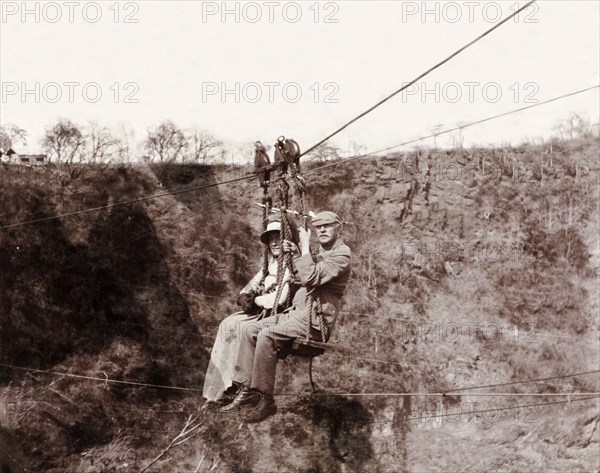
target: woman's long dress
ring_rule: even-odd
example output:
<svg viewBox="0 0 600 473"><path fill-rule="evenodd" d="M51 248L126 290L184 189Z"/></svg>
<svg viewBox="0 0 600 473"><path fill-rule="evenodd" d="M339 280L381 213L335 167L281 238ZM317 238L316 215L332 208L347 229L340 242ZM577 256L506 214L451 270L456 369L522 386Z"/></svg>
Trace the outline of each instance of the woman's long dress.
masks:
<svg viewBox="0 0 600 473"><path fill-rule="evenodd" d="M245 335L249 324L257 320L259 316L247 314L243 312L237 312L225 318L220 324L212 350L208 368L205 377L203 391L203 397L209 401L213 401L221 397L224 391L231 386L239 352L240 342ZM277 259L271 258L269 264L269 273L265 279L264 286L267 292L276 283L277 273ZM271 292L255 298L255 303L263 308L270 309L274 306L275 292ZM262 269L254 277L242 290L240 295L257 289L262 278ZM284 278L284 286L280 298L280 302L285 302L289 288L288 282L291 275L286 271Z"/></svg>

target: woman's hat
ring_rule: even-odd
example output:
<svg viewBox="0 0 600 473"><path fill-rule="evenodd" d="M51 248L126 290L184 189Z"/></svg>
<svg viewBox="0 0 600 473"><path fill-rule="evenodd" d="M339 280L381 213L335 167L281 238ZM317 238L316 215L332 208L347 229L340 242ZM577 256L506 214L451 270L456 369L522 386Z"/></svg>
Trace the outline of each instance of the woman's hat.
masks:
<svg viewBox="0 0 600 473"><path fill-rule="evenodd" d="M280 220L271 220L267 225L267 227L260 236L260 241L265 244L268 244L268 234L274 232L281 233L281 224ZM293 219L288 218L287 222L289 226L290 232L290 239L296 246L299 242L298 229L296 223Z"/></svg>
<svg viewBox="0 0 600 473"><path fill-rule="evenodd" d="M281 224L280 221L273 221L268 223L267 227L260 236L260 240L264 245L268 244L268 235L271 233L275 232L280 233L281 228Z"/></svg>

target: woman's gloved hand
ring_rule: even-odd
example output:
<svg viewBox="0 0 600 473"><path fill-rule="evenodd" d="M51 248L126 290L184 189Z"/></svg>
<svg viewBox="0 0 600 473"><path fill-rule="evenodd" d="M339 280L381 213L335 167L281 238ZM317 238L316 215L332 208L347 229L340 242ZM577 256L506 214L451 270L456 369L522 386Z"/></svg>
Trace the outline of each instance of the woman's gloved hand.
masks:
<svg viewBox="0 0 600 473"><path fill-rule="evenodd" d="M254 301L256 294L252 293L241 293L237 300L237 305L239 305L246 314L258 314L260 311L260 307L257 306Z"/></svg>

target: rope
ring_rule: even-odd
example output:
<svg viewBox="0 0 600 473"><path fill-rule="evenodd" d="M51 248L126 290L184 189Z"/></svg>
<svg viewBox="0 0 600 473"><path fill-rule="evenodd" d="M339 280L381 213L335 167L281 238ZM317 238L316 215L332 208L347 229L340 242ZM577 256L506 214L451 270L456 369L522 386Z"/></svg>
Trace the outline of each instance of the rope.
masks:
<svg viewBox="0 0 600 473"><path fill-rule="evenodd" d="M475 121L462 126L449 129L425 136L376 151L357 156L352 157L312 169L308 173L314 172L340 164L386 151L402 146L424 140L439 135L447 133L509 115L553 102L565 98L586 92L600 87L600 85L596 85L591 87L586 88L549 99L545 101ZM167 228L190 218L202 215L207 211L224 203L226 199L221 199L216 203L206 207L199 212L195 212L180 219L163 226L157 227L155 231L151 231L141 235L120 245L113 247L112 250L118 249L151 235L155 235L157 231ZM243 195L260 188L259 186L242 192L234 198L239 200ZM206 186L209 187L216 186L233 181L224 181ZM195 188L180 191L179 193L195 190ZM161 196L154 195L142 199L148 199ZM127 202L113 204L113 206L121 205L125 205ZM24 222L14 225L24 225L32 222ZM395 319L395 317L374 316L377 317ZM52 217L47 218L59 218L60 215ZM89 209L85 211L92 211L96 209ZM549 336L551 335L537 334L543 336ZM68 267L62 269L65 271Z"/></svg>
<svg viewBox="0 0 600 473"><path fill-rule="evenodd" d="M521 409L529 407L538 407L561 404L585 401L598 398L599 396L591 396L586 398L576 399L572 399L561 401L555 401L543 403L539 403L513 406L507 407L497 408L493 408L475 411L469 411L469 413L480 413L502 411L517 409ZM433 417L445 417L453 415L455 416L458 414L455 412L453 413L449 413L432 415L415 417L409 417L405 419L409 421L425 419Z"/></svg>
<svg viewBox="0 0 600 473"><path fill-rule="evenodd" d="M299 205L299 213L302 217L304 229L307 230L308 226L304 199L304 195L306 191L305 184L305 180L300 176L299 171L292 163L289 168L295 190L294 195L298 197ZM310 340L313 315L313 309L314 299L313 295L314 289L307 290L306 301L307 312L305 318L305 340ZM311 384L314 392L314 384L312 380L312 363L309 368L309 374L311 378ZM289 269L293 272L293 267ZM291 265L291 258L290 260L290 267Z"/></svg>
<svg viewBox="0 0 600 473"><path fill-rule="evenodd" d="M263 187L263 231L266 230L268 223L268 216L270 212L271 204L271 200L268 194L268 184L266 181ZM269 267L270 249L268 244L263 247L263 255L262 276L259 285L264 288L264 283L266 278L269 273Z"/></svg>
<svg viewBox="0 0 600 473"><path fill-rule="evenodd" d="M389 100L435 70L445 64L471 46L476 43L533 4L537 0L532 0L497 24L480 35L476 38L453 53L414 79L410 82L386 97L365 111L358 115L310 148L300 155L301 156L309 153L322 144L358 120L377 108L381 105Z"/></svg>
<svg viewBox="0 0 600 473"><path fill-rule="evenodd" d="M87 380L96 381L107 383L129 385L141 387L147 387L164 389L186 391L197 392L201 392L204 390L197 388L191 388L172 386L151 384L139 382L120 380L116 380L108 378L102 378L90 376L44 370L30 368L11 365L0 362L0 366L17 370L47 374Z"/></svg>
<svg viewBox="0 0 600 473"><path fill-rule="evenodd" d="M215 203L207 206L197 212L192 212L192 213L165 225L157 227L153 230L144 233L119 245L109 248L108 251L114 251L121 248L150 236L157 235L158 231L171 227L186 220L202 215L206 212L225 203L226 199L222 198ZM259 188L260 187L247 189L235 196L236 200L240 198L244 195ZM32 284L42 279L47 275L43 274L40 277L29 279L29 284ZM64 272L77 266L76 265L72 265L68 266L64 266L60 269Z"/></svg>
<svg viewBox="0 0 600 473"><path fill-rule="evenodd" d="M572 402L576 402L589 400L598 398L596 395L588 398L572 400L520 405L507 407L484 409L486 410L470 410L462 414L474 414L497 411L504 411L534 407L541 407L559 404L568 404ZM462 412L452 412L454 413L434 414L418 417L402 417L400 421L427 420L435 417L460 416ZM275 429L271 427L270 432L276 432L282 434L287 434L293 430L306 430L306 426L296 427L287 426L283 429ZM399 421L393 418L388 420L382 420L367 422L361 425L385 424L390 423L394 424ZM291 411L291 407L297 407L302 404L298 404L286 406L280 409L282 412L287 411Z"/></svg>
<svg viewBox="0 0 600 473"><path fill-rule="evenodd" d="M182 391L202 392L202 389L144 383L135 381L118 380L114 379L74 374L48 370L42 370L21 366L17 366L4 363L0 363L2 367L23 371L80 379L105 383L124 384L132 386L146 387L162 389L172 389ZM462 391L473 389L498 386L509 386L515 384L522 384L542 382L557 379L572 378L576 376L582 376L590 374L600 373L600 369L578 373L574 373L558 376L553 376L544 378L528 379L517 381L511 381L504 383L490 384L456 389ZM321 396L406 396L412 395L417 396L445 396L447 393L455 391L447 391L436 393L329 393L317 393ZM600 393L525 393L524 395L586 395L591 394L596 395ZM478 393L479 395L522 395L518 393ZM277 396L297 396L297 393L278 393Z"/></svg>
<svg viewBox="0 0 600 473"><path fill-rule="evenodd" d="M545 397L568 396L596 396L600 397L600 392L556 393L474 393L476 394L458 392L452 396L461 396L466 397L470 396L503 397ZM392 392L370 393L346 393L342 392L332 393L321 393L314 394L323 397L345 396L350 397L414 397L418 396L429 397L447 397L447 393L426 393L418 392L400 393ZM277 396L297 396L297 393L282 393Z"/></svg>
<svg viewBox="0 0 600 473"><path fill-rule="evenodd" d="M483 410L470 410L464 413L458 412L450 412L435 414L428 414L423 416L413 417L404 417L402 420L410 421L415 420L426 420L439 417L455 416L463 414L475 414L495 411L521 409L532 407L541 407L560 404L568 404L576 402L581 402L598 398L598 396L591 396L586 398L560 401L554 401L542 403L519 405L507 407L491 408ZM144 429L122 428L121 430L137 432L177 433L181 430L179 429L175 430L171 429L165 429L161 430L153 429ZM271 428L271 432L285 433L291 430L305 430L306 426L296 427L286 426L285 429L275 429ZM368 422L364 425L394 423L398 421L395 419L381 420ZM172 414L182 414L191 415L193 411L173 411ZM279 409L283 410L291 410L293 405L288 405ZM122 409L113 409L118 412L125 411ZM322 395L322 393L314 393L311 395ZM98 425L105 425L102 423L92 422ZM169 411L159 411L167 413ZM28 470L23 467L24 471ZM275 396L279 396L277 393Z"/></svg>
<svg viewBox="0 0 600 473"><path fill-rule="evenodd" d="M352 157L312 169L307 173L310 173L350 161L386 151L409 144L414 143L440 135L445 134L508 115L550 103L557 100L575 95L600 87L600 84L590 87L566 94L541 102L466 124L395 145L379 150ZM243 177L196 187L179 191L153 195L131 200L64 214L60 214L33 220L2 226L0 228L3 229L46 221L89 212L97 211L160 197L172 195L204 189L238 181L254 178L254 174ZM122 246L132 243L152 234L152 231L126 243ZM302 156L321 144L332 136L332 135L300 155ZM183 219L159 228L160 229L171 226L190 217L188 216ZM198 215L214 206L210 206L200 212L194 212L192 216ZM225 202L222 198L216 205ZM249 190L254 190L261 187L259 186ZM239 197L249 191L244 191Z"/></svg>
<svg viewBox="0 0 600 473"><path fill-rule="evenodd" d="M0 363L2 367L23 371L54 375L100 382L107 383L130 385L134 386L195 392L202 392L202 389L164 385L160 385L124 380L119 380L67 373L48 370L42 370ZM459 390L473 389L483 387L502 386L516 384L523 384L557 379L561 379L590 374L600 373L600 370L584 372L537 379L522 380L514 382L499 383L491 385L484 385L476 387L463 388ZM317 393L321 396L334 396L338 395L357 396L390 396L427 395L440 395L444 396L452 390L440 393ZM478 395L483 395L487 394L494 395L518 395L518 393L478 393ZM297 396L297 393L278 393L277 396ZM577 395L598 394L600 393L564 393L564 395ZM555 395L560 393L532 393L535 395Z"/></svg>
<svg viewBox="0 0 600 473"><path fill-rule="evenodd" d="M282 227L284 235L284 239L289 241L293 240L291 232L291 229L288 218L287 211L282 215ZM284 257L285 261L285 267L288 272L290 280L292 278L293 274L292 253L286 252ZM290 286L288 286L288 290L286 295L286 299L284 305L285 308L289 307L292 301L292 292Z"/></svg>
<svg viewBox="0 0 600 473"><path fill-rule="evenodd" d="M27 472L29 470L24 466L17 460L13 457L0 445L0 450L10 459L16 464L23 469L23 471ZM9 469L6 471L10 471Z"/></svg>
<svg viewBox="0 0 600 473"><path fill-rule="evenodd" d="M474 414L500 411L504 411L534 407L541 407L562 404L568 404L576 402L581 402L589 400L596 399L600 396L591 396L586 398L558 401L554 401L542 403L528 404L505 407L492 408L477 410L470 410L462 414ZM427 420L432 418L454 416L461 415L462 412L445 412L447 413L429 414L422 416L405 417L401 420L409 421L420 420ZM373 424L394 423L398 421L394 419L389 420L368 422L367 424ZM297 430L304 429L304 427L291 428L286 426L285 430L279 430L279 432L288 432L291 430ZM289 411L292 406L287 406ZM313 395L320 395L320 393L316 393ZM296 404L297 407L300 404Z"/></svg>
<svg viewBox="0 0 600 473"><path fill-rule="evenodd" d="M319 296L316 292L316 288L307 289L306 303L308 312L306 317L305 338L306 341L311 340L311 330L313 322L313 314L318 320L321 342L326 342L329 337L329 331L322 314L322 304ZM300 174L300 169L296 167L297 165L293 163L289 165L289 170L292 177L295 190L295 196L298 196L300 206L299 213L302 217L305 230L308 228L308 224L304 198L306 191L306 186L304 178ZM290 271L294 270L291 266L291 257L288 261ZM317 307L316 314L313 313L315 302Z"/></svg>
<svg viewBox="0 0 600 473"><path fill-rule="evenodd" d="M167 228L171 227L186 220L199 216L204 215L206 211L211 210L220 206L225 203L226 200L222 198L213 204L206 207L197 212L192 212L191 215L187 215L175 221L165 225L158 227L151 231L150 231L112 248L111 250L119 249L132 243L136 242L149 236L156 235L158 231ZM257 187L255 188L251 188L243 191L235 197L237 199L250 192L259 188Z"/></svg>
<svg viewBox="0 0 600 473"><path fill-rule="evenodd" d="M299 181L297 160L290 159L294 151L289 151L289 146L296 145L293 141L286 141L284 137L280 137L276 145L276 163L280 165L279 170L281 174L280 181L279 192L281 223L281 240L293 241L288 217L289 197L289 185L286 180L286 172L289 171L293 181L295 188L297 188L297 181ZM293 273L292 257L291 253L281 251L278 260L277 290L274 307L274 315L278 316L278 308L281 295L283 290L285 271L289 271L290 277ZM292 292L288 290L283 306L286 308L291 304Z"/></svg>
<svg viewBox="0 0 600 473"><path fill-rule="evenodd" d="M288 185L284 175L282 175L280 179L278 189L280 202L281 228L280 239L285 239L289 238L289 228L287 225L287 215L288 195L289 185ZM276 284L277 284L277 290L272 311L272 315L277 316L279 303L283 290L285 273L287 265L288 252L280 251L278 258L278 268Z"/></svg>
<svg viewBox="0 0 600 473"><path fill-rule="evenodd" d="M316 293L316 288L313 288L307 292L307 304L309 313L307 318L305 338L308 342L311 338L311 329L313 321L313 311L314 305L316 302L316 316L319 326L321 342L326 342L329 338L329 330L325 322L322 311L322 303L318 293ZM306 191L306 184L298 169L298 173L294 170L291 172L294 178L294 183L300 206L300 210L299 212L302 217L305 230L308 228L308 224L304 198Z"/></svg>
<svg viewBox="0 0 600 473"><path fill-rule="evenodd" d="M545 101L520 108L489 117L457 127L445 130L408 141L375 151L352 157L324 165L310 170L306 174L314 173L320 170L383 152L403 146L425 140L436 136L445 134L509 115L515 113L523 111L540 106L565 98L589 91L599 87L600 85L590 87L549 99ZM35 220L14 224L7 226L0 226L0 229L48 220L81 213L97 210L101 210L111 206L104 206L80 211L68 214L57 215ZM220 199L217 203L185 217L181 219L156 229L159 230L170 227L182 221L195 216L204 214L204 212L225 202L225 199ZM154 232L149 232L112 249L117 249L146 237L154 234ZM211 187L232 182L236 180L249 179L253 175L237 179L210 184L206 187ZM260 188L262 186L257 186L239 194L236 199L249 192ZM145 200L164 196L161 194L142 198L139 200ZM111 204L113 206L124 205L134 202L134 201ZM200 189L200 187L180 191L177 193L181 193ZM174 195L173 193L169 193L165 195Z"/></svg>
<svg viewBox="0 0 600 473"><path fill-rule="evenodd" d="M456 131L492 120L540 106L565 98L586 92L600 87L600 84L593 86L559 96L537 103L485 118L459 126L434 133L418 138L404 142L381 149L360 155L347 158L308 170L305 174L310 174L324 169L355 160L394 149L406 145L415 143L441 135Z"/></svg>
<svg viewBox="0 0 600 473"><path fill-rule="evenodd" d="M194 191L197 190L203 190L221 185L250 179L255 177L254 174L249 175L224 181L217 182L205 185L193 187L188 189L151 195L138 198L97 207L90 208L72 212L45 217L43 218L20 222L2 226L0 226L0 229L6 229L31 224L54 220L61 218L93 212L131 204L144 201L162 197L166 197Z"/></svg>
<svg viewBox="0 0 600 473"><path fill-rule="evenodd" d="M308 228L308 218L306 214L306 210L305 205L304 196L306 192L306 183L304 178L297 173L295 180L294 179L295 192L298 196L299 204L299 212L302 217L302 221L304 229L307 230Z"/></svg>
<svg viewBox="0 0 600 473"><path fill-rule="evenodd" d="M472 394L462 394L462 391L473 389L492 387L507 386L517 384L522 384L543 382L551 380L564 379L573 377L600 373L600 369L591 371L542 378L522 380L511 382L500 383L469 387L432 393L425 392L399 393L386 393L382 392L368 393L317 393L321 396L335 396L339 395L352 396L386 396L390 397L397 396L447 396L448 393L454 393L453 396L463 395L468 396ZM524 396L531 395L545 395L550 396L576 394L574 393L484 393L476 393L473 395L491 395L489 396L504 395ZM279 396L294 396L298 393L280 393ZM586 395L591 394L596 395L600 393L577 393L577 395Z"/></svg>
<svg viewBox="0 0 600 473"><path fill-rule="evenodd" d="M510 382L477 386L459 388L452 390L448 390L444 393L449 393L457 391L464 391L468 390L484 388L502 386L507 386L517 384L521 384L531 382L541 382L551 380L560 379L591 374L600 373L600 370L594 370L566 375L541 378L530 380L525 380Z"/></svg>
<svg viewBox="0 0 600 473"><path fill-rule="evenodd" d="M307 294L306 299L307 310L305 330L305 340L308 341L311 339L311 333L313 314L313 307L314 303L313 296L313 289L307 290Z"/></svg>
<svg viewBox="0 0 600 473"><path fill-rule="evenodd" d="M316 300L317 306L317 311L316 313L319 324L321 336L321 341L326 343L329 338L329 330L324 319L322 309L322 303L320 298L317 294Z"/></svg>

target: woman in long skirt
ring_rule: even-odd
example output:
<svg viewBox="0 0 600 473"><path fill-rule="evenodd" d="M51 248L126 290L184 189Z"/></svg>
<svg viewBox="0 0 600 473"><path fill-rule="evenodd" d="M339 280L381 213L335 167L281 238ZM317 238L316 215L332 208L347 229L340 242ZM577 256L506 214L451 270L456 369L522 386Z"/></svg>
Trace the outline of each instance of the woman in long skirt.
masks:
<svg viewBox="0 0 600 473"><path fill-rule="evenodd" d="M214 343L208 368L205 377L203 392L203 396L207 401L206 406L215 403L222 406L231 402L237 393L239 386L232 381L239 350L240 342L246 331L247 325L255 322L264 311L270 312L275 302L277 287L277 271L278 267L277 258L281 250L280 235L281 225L280 221L271 221L260 237L261 242L268 246L269 251L268 272L262 285L263 275L262 269L255 275L241 291L237 301L243 310L226 317L221 323ZM278 303L279 308L285 304L290 288L291 273L286 269L283 279L283 286ZM290 219L292 238L293 242L297 244L297 229Z"/></svg>

